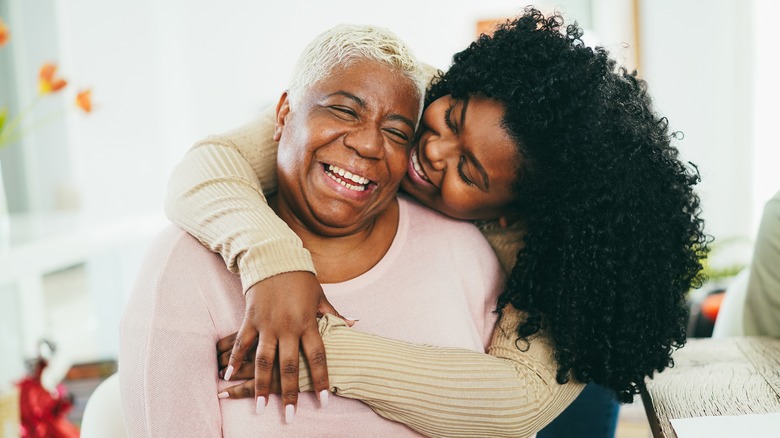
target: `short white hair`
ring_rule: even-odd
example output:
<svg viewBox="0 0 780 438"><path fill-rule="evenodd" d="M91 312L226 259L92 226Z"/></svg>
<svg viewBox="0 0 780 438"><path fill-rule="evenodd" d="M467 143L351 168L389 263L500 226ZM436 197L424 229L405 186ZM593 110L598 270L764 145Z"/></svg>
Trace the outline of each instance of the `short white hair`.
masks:
<svg viewBox="0 0 780 438"><path fill-rule="evenodd" d="M363 60L377 61L386 65L411 81L415 88L419 105L418 122L422 112L427 81L422 66L405 43L390 30L374 26L341 24L321 34L306 47L297 62L288 90L288 95L291 105L296 106L305 92L316 83L328 76L336 66L347 66L356 61Z"/></svg>

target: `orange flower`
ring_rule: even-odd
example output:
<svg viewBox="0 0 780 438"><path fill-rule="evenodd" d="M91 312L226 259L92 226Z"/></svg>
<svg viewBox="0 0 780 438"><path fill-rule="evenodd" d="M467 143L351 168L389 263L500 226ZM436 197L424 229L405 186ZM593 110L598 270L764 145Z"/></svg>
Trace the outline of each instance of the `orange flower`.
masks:
<svg viewBox="0 0 780 438"><path fill-rule="evenodd" d="M76 105L86 113L90 113L92 110L91 90L87 89L79 92L76 97Z"/></svg>
<svg viewBox="0 0 780 438"><path fill-rule="evenodd" d="M0 17L0 47L4 46L10 39L10 32L8 27L2 19L2 17Z"/></svg>
<svg viewBox="0 0 780 438"><path fill-rule="evenodd" d="M45 95L59 91L67 85L67 82L63 79L55 76L57 68L56 65L49 63L45 63L41 68L39 72L39 92L41 95Z"/></svg>

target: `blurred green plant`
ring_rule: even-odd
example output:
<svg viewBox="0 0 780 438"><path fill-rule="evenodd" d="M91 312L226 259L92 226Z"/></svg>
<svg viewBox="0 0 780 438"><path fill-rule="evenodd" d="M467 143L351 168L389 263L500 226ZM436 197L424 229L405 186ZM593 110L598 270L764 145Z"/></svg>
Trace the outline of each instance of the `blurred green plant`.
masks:
<svg viewBox="0 0 780 438"><path fill-rule="evenodd" d="M749 238L741 236L734 236L721 239L715 239L710 246L710 251L702 263L703 267L703 272L706 276L709 282L715 283L723 281L735 276L748 265L750 251L752 251L752 242Z"/></svg>

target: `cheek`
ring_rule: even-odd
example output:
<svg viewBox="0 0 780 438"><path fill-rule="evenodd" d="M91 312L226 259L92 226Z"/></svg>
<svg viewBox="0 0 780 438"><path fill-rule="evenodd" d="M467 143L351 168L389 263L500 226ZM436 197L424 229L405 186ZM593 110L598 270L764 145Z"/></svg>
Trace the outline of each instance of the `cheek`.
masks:
<svg viewBox="0 0 780 438"><path fill-rule="evenodd" d="M406 174L409 157L409 151L405 148L391 147L386 155L387 157L388 168L392 177L399 180Z"/></svg>
<svg viewBox="0 0 780 438"><path fill-rule="evenodd" d="M310 167L314 159L314 155L317 151L309 150L306 146L306 137L297 137L295 141L280 143L277 155L277 171L280 176L284 176L288 181L295 180L304 177L307 172L307 168Z"/></svg>
<svg viewBox="0 0 780 438"><path fill-rule="evenodd" d="M277 156L277 171L282 175L289 177L294 176L304 164L303 163L304 161L308 161L306 155L301 151L291 145L280 145Z"/></svg>
<svg viewBox="0 0 780 438"><path fill-rule="evenodd" d="M470 217L476 207L474 201L467 193L468 188L462 187L457 182L455 183L448 182L442 187L441 194L441 203L448 211L452 215L460 217Z"/></svg>

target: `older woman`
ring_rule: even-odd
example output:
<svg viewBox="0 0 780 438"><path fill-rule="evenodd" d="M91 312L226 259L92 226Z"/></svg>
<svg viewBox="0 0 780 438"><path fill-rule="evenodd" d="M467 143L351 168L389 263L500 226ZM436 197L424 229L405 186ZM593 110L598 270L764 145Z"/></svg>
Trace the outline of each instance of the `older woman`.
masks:
<svg viewBox="0 0 780 438"><path fill-rule="evenodd" d="M428 206L460 219L497 219L482 226L511 275L498 306L505 312L489 353L507 360L462 351L430 349L369 337L328 322L324 324L330 383L312 369L317 392L328 385L339 394L363 400L383 415L403 422L428 435L524 436L538 430L553 417L556 387L567 382L597 382L613 390L622 401L630 401L647 377L671 364L670 353L685 341L685 293L697 281L706 244L697 196L692 190L699 177L678 159L665 119L654 114L644 81L616 67L605 50L585 47L578 26L563 27L563 19L528 8L522 16L498 29L492 37L484 36L456 56L450 70L432 82L420 132L411 148L408 174L401 187ZM227 136L209 139L191 150L172 178L167 210L172 219L223 255L230 268L241 272L249 310L258 302L274 302L244 319L225 377L251 377L253 365L239 367L258 331L260 345L295 342L312 326L285 328L279 321L299 320L331 309L317 289L308 253L284 238L289 234L261 204L260 187L274 187L262 155L274 150L261 122ZM258 373L253 393L262 397L268 392L269 372ZM261 260L281 260L274 271L259 268ZM258 363L268 363L271 349L263 348L257 352ZM284 375L281 388L287 398L292 385ZM285 351L278 354L282 363L293 363Z"/></svg>
<svg viewBox="0 0 780 438"><path fill-rule="evenodd" d="M268 200L274 211L310 251L320 279L331 300L341 308L363 317L358 330L408 341L485 351L495 324L494 310L503 280L502 270L488 243L472 224L453 220L395 194L406 170L407 150L420 109L422 92L417 76L419 70L403 44L387 31L371 27L339 26L318 37L304 53L296 80L311 67L321 67L321 76L305 78L302 84L283 94L276 109L275 137L279 142L277 162L279 192ZM122 395L131 436L247 436L261 434L276 436L283 432L303 437L325 428L324 435L391 436L417 436L413 430L374 414L366 404L344 398L332 400L326 411L317 412L315 394L301 396L301 421L295 421L296 407L274 395L253 401L220 400L216 394L229 384L218 379L213 345L240 325L245 305L238 277L226 271L221 260L180 229L172 228L164 232L150 250L122 322L120 359ZM580 385L568 385L561 407L578 393ZM322 405L327 405L327 390L316 395ZM440 309L440 314L430 315L429 308Z"/></svg>

